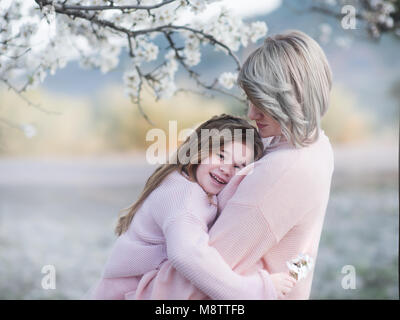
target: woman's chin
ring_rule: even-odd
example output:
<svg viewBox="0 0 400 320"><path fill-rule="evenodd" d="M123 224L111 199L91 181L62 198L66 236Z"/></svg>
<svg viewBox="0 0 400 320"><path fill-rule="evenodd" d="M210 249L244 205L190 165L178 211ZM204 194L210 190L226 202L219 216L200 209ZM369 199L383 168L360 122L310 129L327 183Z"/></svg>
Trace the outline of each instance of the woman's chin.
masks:
<svg viewBox="0 0 400 320"><path fill-rule="evenodd" d="M262 129L258 131L262 139L263 138L268 138L273 136L275 135L267 130L262 130Z"/></svg>

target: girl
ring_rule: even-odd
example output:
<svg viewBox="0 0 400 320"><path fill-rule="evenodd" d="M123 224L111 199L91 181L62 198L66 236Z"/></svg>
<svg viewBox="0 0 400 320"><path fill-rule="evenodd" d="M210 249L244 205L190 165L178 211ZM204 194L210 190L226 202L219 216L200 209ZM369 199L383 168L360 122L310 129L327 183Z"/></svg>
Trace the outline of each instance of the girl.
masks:
<svg viewBox="0 0 400 320"><path fill-rule="evenodd" d="M252 299L252 291L263 290L265 299L275 299L282 291L289 292L296 281L287 274L269 274L263 270L251 275L242 276L235 273L215 250L204 254L212 256L221 268L210 270L209 279L196 279L196 267L203 258L190 256L191 248L208 240L208 230L215 220L217 215L216 196L237 172L250 163L253 157L257 161L263 154L263 143L255 128L243 119L223 114L212 118L198 127L194 132L178 149L176 155L177 163L168 163L161 166L150 176L139 199L129 208L127 214L119 218L116 232L119 237L116 242L107 263L101 280L95 289L92 298L97 299L179 299L179 292L168 293L160 292L153 288L151 297L138 296L138 288L143 287L164 261L168 260L187 278L197 284L200 289L211 297L223 299ZM219 279L231 275L230 287L219 286ZM254 143L250 148L246 143L250 129ZM204 135L204 130L211 130L211 135Z"/></svg>

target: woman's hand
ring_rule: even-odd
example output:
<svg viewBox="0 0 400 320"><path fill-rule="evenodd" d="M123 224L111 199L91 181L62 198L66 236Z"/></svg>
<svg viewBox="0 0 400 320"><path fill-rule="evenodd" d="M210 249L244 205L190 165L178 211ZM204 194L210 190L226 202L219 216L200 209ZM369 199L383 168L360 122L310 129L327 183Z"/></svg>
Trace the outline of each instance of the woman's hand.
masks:
<svg viewBox="0 0 400 320"><path fill-rule="evenodd" d="M287 273L273 273L275 274L270 274L270 277L274 285L277 294L277 298L279 299L283 299L294 287L296 283L296 279L295 279Z"/></svg>

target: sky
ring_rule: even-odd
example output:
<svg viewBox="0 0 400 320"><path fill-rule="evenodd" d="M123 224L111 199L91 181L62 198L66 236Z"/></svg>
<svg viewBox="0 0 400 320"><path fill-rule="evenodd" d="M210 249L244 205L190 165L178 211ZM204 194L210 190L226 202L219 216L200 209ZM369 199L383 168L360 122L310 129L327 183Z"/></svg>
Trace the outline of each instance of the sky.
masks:
<svg viewBox="0 0 400 320"><path fill-rule="evenodd" d="M182 20L179 20L180 23L187 23L195 19L206 20L217 14L221 9L223 7L228 8L233 14L238 16L242 18L249 18L254 16L259 15L267 14L278 8L282 2L281 0L220 0L210 4L207 8L202 14L196 15L193 13L189 13L184 16Z"/></svg>

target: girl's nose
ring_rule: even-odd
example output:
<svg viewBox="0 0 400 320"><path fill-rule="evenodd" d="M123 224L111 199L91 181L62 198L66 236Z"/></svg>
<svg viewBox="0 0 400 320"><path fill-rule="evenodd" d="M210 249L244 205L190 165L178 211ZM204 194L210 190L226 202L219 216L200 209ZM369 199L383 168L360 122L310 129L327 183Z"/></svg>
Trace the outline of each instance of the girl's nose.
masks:
<svg viewBox="0 0 400 320"><path fill-rule="evenodd" d="M234 165L232 164L223 164L220 168L220 170L224 173L227 178L230 178L233 174L233 169Z"/></svg>

